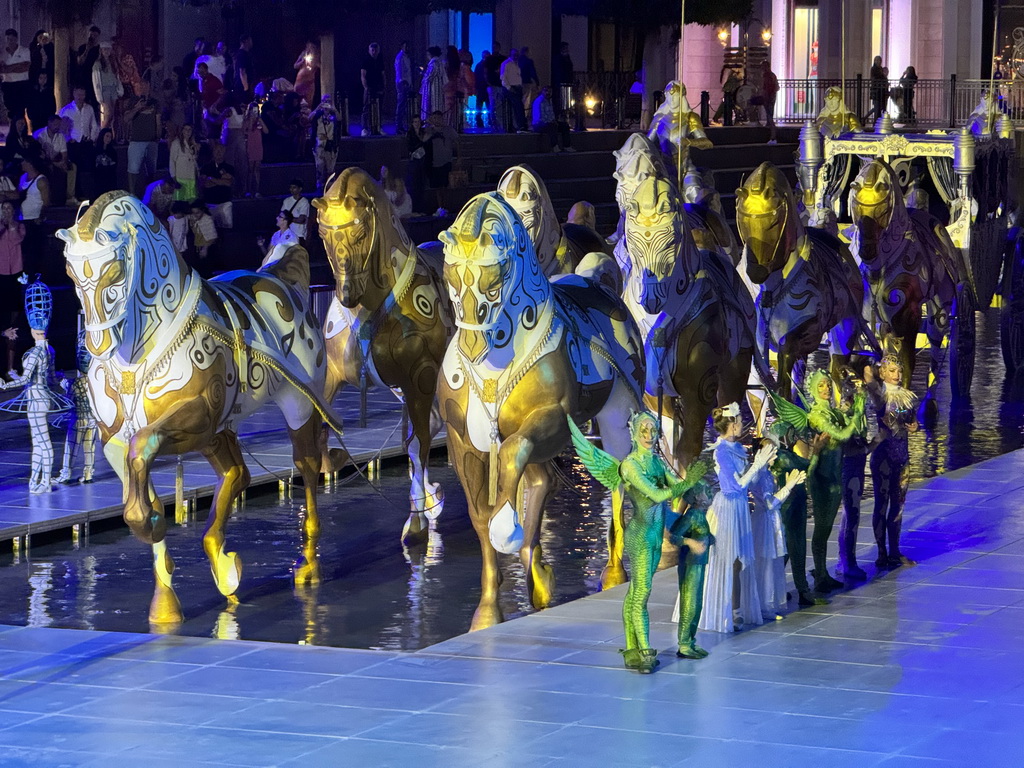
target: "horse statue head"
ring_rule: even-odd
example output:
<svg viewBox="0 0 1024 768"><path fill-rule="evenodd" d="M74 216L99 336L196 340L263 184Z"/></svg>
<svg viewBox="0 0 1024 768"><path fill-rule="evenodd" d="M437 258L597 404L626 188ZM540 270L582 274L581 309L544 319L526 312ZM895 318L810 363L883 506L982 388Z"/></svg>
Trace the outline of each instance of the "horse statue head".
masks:
<svg viewBox="0 0 1024 768"><path fill-rule="evenodd" d="M105 361L119 351L127 359L136 360L145 352L145 345L162 321L168 321L183 310L182 306L191 273L175 250L167 232L148 207L124 191L113 191L101 195L85 212L73 227L59 230L56 235L65 243L66 271L73 282L84 313L85 346L94 358Z"/></svg>
<svg viewBox="0 0 1024 768"><path fill-rule="evenodd" d="M758 284L762 283L774 272L783 268L804 232L797 210L796 197L788 181L779 169L765 161L751 174L736 191L736 225L748 256L746 270L751 281Z"/></svg>
<svg viewBox="0 0 1024 768"><path fill-rule="evenodd" d="M613 175L617 183L615 196L620 212L624 212L628 201L633 195L638 185L648 177L669 178L660 152L643 134L633 133L627 139L622 148L613 152L616 162L616 168Z"/></svg>
<svg viewBox="0 0 1024 768"><path fill-rule="evenodd" d="M882 159L874 159L864 165L851 185L849 206L854 227L854 246L864 264L871 267L885 254L887 240L901 240L908 229L907 223L908 215L898 177L892 167Z"/></svg>
<svg viewBox="0 0 1024 768"><path fill-rule="evenodd" d="M534 245L536 254L544 271L549 277L566 271L558 261L556 254L562 235L561 229L550 197L542 180L532 169L524 164L507 169L498 182L497 191L520 217Z"/></svg>
<svg viewBox="0 0 1024 768"><path fill-rule="evenodd" d="M340 303L350 309L377 300L382 301L394 285L395 271L391 258L393 245L410 254L413 248L393 206L380 186L362 169L351 167L336 175L326 186L324 196L312 200L312 206L318 210L319 229L336 281L336 294Z"/></svg>
<svg viewBox="0 0 1024 768"><path fill-rule="evenodd" d="M493 348L509 348L518 327L532 328L538 323L545 304L550 301L551 287L534 250L533 243L520 216L502 193L484 193L476 196L467 203L451 227L440 234L445 256L443 275L452 302L460 352L471 362L479 362Z"/></svg>
<svg viewBox="0 0 1024 768"><path fill-rule="evenodd" d="M672 182L664 178L648 177L639 185L627 204L624 231L633 264L629 288L638 304L650 315L666 311L670 293L673 289L681 296L697 273L687 256L697 254L676 188Z"/></svg>

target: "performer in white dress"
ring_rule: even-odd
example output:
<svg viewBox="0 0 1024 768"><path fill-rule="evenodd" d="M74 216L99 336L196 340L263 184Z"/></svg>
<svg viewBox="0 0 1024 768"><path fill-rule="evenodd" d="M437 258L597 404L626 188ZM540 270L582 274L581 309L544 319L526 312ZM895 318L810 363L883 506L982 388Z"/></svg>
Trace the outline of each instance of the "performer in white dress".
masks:
<svg viewBox="0 0 1024 768"><path fill-rule="evenodd" d="M753 500L751 519L755 557L755 574L761 605L761 617L767 621L781 619L780 613L787 603L785 568L786 545L780 511L782 503L789 495L793 488L804 481L806 474L798 470L791 470L786 476L786 484L780 490L770 466L765 466L748 486ZM778 431L770 431L761 445L777 451L780 436Z"/></svg>
<svg viewBox="0 0 1024 768"><path fill-rule="evenodd" d="M761 606L755 574L755 554L748 493L748 487L757 475L775 459L775 449L769 446L758 451L752 464L748 462L746 448L739 441L744 433L738 404L732 403L713 411L714 425L720 436L713 448L720 490L716 495L707 514L709 525L716 542L711 550L705 583L703 609L699 627L705 631L731 632L745 624L762 624Z"/></svg>

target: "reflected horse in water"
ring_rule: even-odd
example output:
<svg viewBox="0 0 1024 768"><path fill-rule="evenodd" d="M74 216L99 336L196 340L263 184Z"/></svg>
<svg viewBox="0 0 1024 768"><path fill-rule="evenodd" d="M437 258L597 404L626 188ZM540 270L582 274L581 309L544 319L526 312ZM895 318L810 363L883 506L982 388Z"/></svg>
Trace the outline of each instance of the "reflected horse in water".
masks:
<svg viewBox="0 0 1024 768"><path fill-rule="evenodd" d="M400 393L408 411L408 427L403 437L410 464L410 514L401 536L407 544L426 540L430 519L436 519L443 507L443 493L438 484L429 481L428 462L431 443L442 425L435 400L439 367L453 330L450 305L441 283L440 249L417 247L410 240L391 202L373 179L359 168L348 168L329 182L324 196L312 202L318 212L319 228L337 284L323 329L327 347L328 366L325 395L329 403L346 384L365 390L370 386L384 386Z"/></svg>
<svg viewBox="0 0 1024 768"><path fill-rule="evenodd" d="M57 233L65 243L66 265L84 312L86 346L93 357L87 375L91 404L98 423L106 457L124 484L124 518L136 537L152 546L156 586L148 617L154 625L174 625L182 620L181 607L172 585L174 563L166 547L164 507L152 484L152 465L156 456L201 452L218 476L203 544L218 590L233 603L243 568L237 553L225 551L225 527L233 504L251 480L236 433L242 420L272 399L282 411L293 446L293 460L304 482L306 496L302 554L293 571L297 585L319 582L317 488L320 460L319 437L322 419L341 429L322 397L327 365L322 334L310 307L308 257L304 249L292 246L279 261L263 272L232 272L205 282L177 254L166 230L147 207L123 191L104 193L72 228Z"/></svg>
<svg viewBox="0 0 1024 768"><path fill-rule="evenodd" d="M611 291L585 276L573 274L548 280L521 218L500 193L489 193L473 198L442 237L445 253L444 277L452 300L457 330L444 359L438 393L441 412L446 424L449 454L464 488L473 525L480 540L483 559L482 594L471 625L474 630L500 622L498 552L520 555L532 604L539 609L549 605L555 581L550 567L544 562L539 530L545 503L556 487L552 460L570 444L566 415L580 423L595 419L607 452L623 458L631 448L627 419L639 406L643 376L642 343L620 299ZM613 493L613 520L609 533L609 562L602 582L607 586L622 582L622 488Z"/></svg>

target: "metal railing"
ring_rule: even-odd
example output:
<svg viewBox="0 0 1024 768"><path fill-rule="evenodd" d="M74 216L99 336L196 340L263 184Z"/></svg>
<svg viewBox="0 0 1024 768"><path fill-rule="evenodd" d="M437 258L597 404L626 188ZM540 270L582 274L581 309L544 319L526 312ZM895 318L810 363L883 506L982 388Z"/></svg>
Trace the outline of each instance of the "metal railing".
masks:
<svg viewBox="0 0 1024 768"><path fill-rule="evenodd" d="M989 80L962 79L952 75L948 80L920 79L912 85L891 79L882 84L860 76L848 79L843 84L844 99L848 108L865 121L865 129L870 128L879 117L876 103L881 102L883 111L887 111L896 123L919 128L953 128L965 125L992 85ZM825 94L829 88L840 86L840 79L780 79L775 108L775 121L781 123L798 123L815 118L824 106ZM996 80L995 87L1000 111L1006 113L1015 123L1024 126L1024 80Z"/></svg>

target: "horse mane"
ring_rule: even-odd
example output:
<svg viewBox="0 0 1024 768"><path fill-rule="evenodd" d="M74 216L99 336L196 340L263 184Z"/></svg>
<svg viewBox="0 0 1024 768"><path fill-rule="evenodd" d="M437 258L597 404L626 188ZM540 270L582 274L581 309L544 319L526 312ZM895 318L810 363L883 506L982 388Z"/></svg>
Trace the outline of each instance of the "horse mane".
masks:
<svg viewBox="0 0 1024 768"><path fill-rule="evenodd" d="M99 227L108 206L115 201L121 198L127 198L132 199L130 194L123 190L115 190L104 193L88 207L77 223L77 234L82 241L91 241L94 237L96 231Z"/></svg>
<svg viewBox="0 0 1024 768"><path fill-rule="evenodd" d="M332 204L343 204L348 197L355 197L361 192L367 198L373 202L377 201L379 186L371 176L359 167L353 166L346 169L334 176L332 180L325 189L323 197L313 201L326 206ZM315 205L319 209L321 205Z"/></svg>

